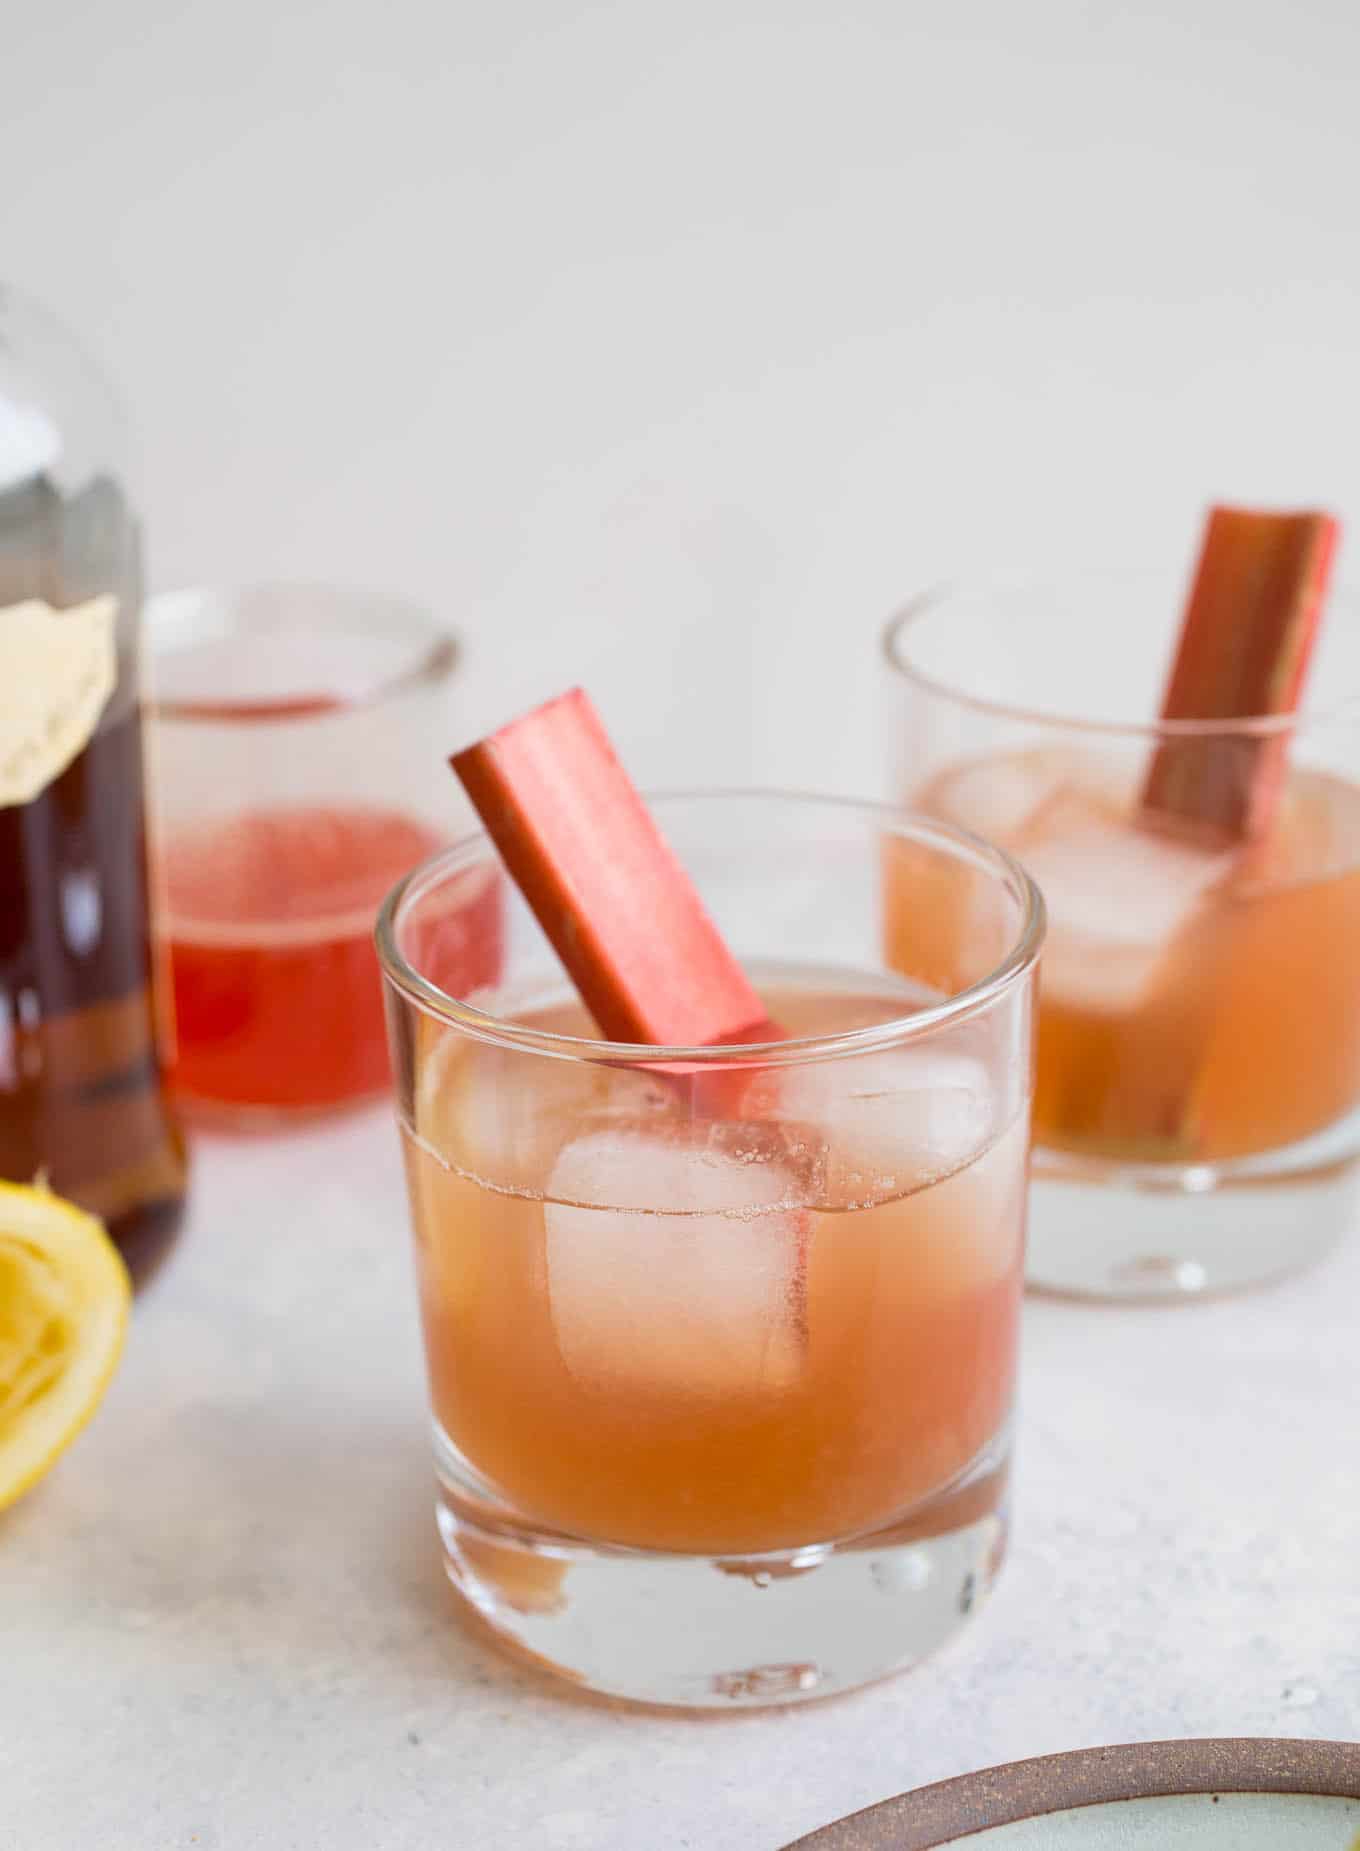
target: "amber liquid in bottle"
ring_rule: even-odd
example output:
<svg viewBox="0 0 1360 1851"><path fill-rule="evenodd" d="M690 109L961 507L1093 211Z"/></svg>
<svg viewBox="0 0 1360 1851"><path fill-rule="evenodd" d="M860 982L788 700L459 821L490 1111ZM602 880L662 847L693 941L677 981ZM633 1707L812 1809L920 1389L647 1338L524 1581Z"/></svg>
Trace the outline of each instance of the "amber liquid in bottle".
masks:
<svg viewBox="0 0 1360 1851"><path fill-rule="evenodd" d="M119 492L105 481L67 502L43 479L0 494L0 697L4 692L3 608L26 598L41 598L58 610L106 590L118 595L118 679L90 736L74 759L27 802L0 804L0 1177L26 1183L38 1178L102 1218L136 1278L145 1278L170 1244L182 1217L186 1176L183 1142L167 1097L163 1021L153 962L137 641L139 597L136 538Z"/></svg>
<svg viewBox="0 0 1360 1851"><path fill-rule="evenodd" d="M167 1105L151 963L140 715L137 705L96 731L72 764L29 803L0 808L0 1174L22 1181L44 1173L52 1187L103 1218L135 1276L145 1276L169 1243L182 1217L185 1178L182 1142Z"/></svg>

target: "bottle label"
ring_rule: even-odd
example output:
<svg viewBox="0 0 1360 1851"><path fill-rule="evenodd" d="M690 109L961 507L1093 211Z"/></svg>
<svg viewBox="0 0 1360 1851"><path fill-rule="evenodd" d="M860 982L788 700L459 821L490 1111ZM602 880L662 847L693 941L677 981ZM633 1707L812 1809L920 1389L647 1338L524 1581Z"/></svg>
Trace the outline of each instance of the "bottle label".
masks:
<svg viewBox="0 0 1360 1851"><path fill-rule="evenodd" d="M89 742L118 677L115 632L118 599L109 594L61 611L38 599L0 608L0 808L31 801L65 770Z"/></svg>

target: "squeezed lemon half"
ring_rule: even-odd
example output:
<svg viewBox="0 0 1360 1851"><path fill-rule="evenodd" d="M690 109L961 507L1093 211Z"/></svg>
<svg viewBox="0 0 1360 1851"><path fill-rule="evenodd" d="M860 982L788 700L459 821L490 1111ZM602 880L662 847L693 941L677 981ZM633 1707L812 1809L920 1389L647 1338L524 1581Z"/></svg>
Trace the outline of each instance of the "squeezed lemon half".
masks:
<svg viewBox="0 0 1360 1851"><path fill-rule="evenodd" d="M41 1477L92 1416L113 1373L122 1347L131 1296L127 1270L100 1221L43 1188L0 1183L0 1510Z"/></svg>

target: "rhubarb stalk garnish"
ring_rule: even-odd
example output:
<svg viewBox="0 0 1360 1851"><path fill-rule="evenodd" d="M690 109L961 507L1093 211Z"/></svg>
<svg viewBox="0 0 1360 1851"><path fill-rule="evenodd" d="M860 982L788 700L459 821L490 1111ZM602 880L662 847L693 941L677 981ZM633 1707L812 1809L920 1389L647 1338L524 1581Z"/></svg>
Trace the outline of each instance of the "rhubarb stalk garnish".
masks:
<svg viewBox="0 0 1360 1851"><path fill-rule="evenodd" d="M1231 721L1285 717L1296 711L1312 653L1339 531L1337 522L1323 513L1264 513L1220 506L1211 509L1162 709L1163 721L1199 723L1204 729L1166 733L1156 749L1141 798L1146 816L1188 826L1228 844L1266 834L1275 815L1286 772L1287 729L1233 730Z"/></svg>
<svg viewBox="0 0 1360 1851"><path fill-rule="evenodd" d="M602 1033L612 1042L695 1047L778 1039L779 1033L613 750L599 717L583 690L572 689L454 756L451 762L506 865Z"/></svg>

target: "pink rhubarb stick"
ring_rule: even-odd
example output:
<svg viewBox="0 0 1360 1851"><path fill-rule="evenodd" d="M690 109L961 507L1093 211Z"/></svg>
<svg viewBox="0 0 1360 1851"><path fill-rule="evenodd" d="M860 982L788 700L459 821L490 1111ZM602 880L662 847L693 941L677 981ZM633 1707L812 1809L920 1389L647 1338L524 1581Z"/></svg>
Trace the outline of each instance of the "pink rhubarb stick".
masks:
<svg viewBox="0 0 1360 1851"><path fill-rule="evenodd" d="M1323 513L1265 513L1219 506L1211 509L1162 709L1165 720L1216 722L1293 713L1298 704L1316 636L1339 531L1338 522ZM1155 752L1144 787L1143 808L1150 816L1198 826L1222 839L1242 841L1264 834L1271 824L1286 775L1287 732L1258 736L1225 728L1223 732L1164 737Z"/></svg>
<svg viewBox="0 0 1360 1851"><path fill-rule="evenodd" d="M777 1039L780 1035L613 750L602 724L584 691L574 688L453 756L453 766L505 863L606 1039L619 1042L698 1047Z"/></svg>

